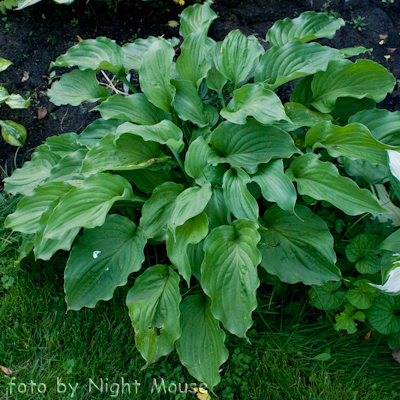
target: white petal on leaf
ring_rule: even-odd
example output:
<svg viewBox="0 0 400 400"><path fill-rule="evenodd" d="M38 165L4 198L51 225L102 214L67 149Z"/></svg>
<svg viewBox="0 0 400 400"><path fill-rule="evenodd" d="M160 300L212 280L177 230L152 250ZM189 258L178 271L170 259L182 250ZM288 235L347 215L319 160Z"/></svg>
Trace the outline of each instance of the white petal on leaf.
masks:
<svg viewBox="0 0 400 400"><path fill-rule="evenodd" d="M400 153L397 151L391 150L387 150L387 151L389 158L389 167L394 177L400 180Z"/></svg>
<svg viewBox="0 0 400 400"><path fill-rule="evenodd" d="M388 294L398 294L400 291L400 266L391 271L389 274L387 281L382 285L377 285L370 283L370 285L378 289L383 291ZM397 263L396 261L395 264Z"/></svg>

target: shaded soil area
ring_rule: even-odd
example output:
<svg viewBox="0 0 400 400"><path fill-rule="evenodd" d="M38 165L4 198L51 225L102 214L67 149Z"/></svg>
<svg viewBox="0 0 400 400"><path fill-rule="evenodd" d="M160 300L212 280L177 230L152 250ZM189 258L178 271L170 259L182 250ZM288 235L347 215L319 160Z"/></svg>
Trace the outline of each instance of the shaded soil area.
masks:
<svg viewBox="0 0 400 400"><path fill-rule="evenodd" d="M0 107L0 119L13 120L24 125L29 133L25 146L16 153L16 148L7 144L1 139L0 152L0 165L4 170L1 175L10 174L14 168L30 158L31 152L49 136L73 131L78 133L99 116L98 112L89 112L95 104L83 104L79 107L65 106L57 107L50 103L45 93L49 87L48 80L50 63L72 46L78 43L78 35L83 39L105 36L114 39L121 45L141 37L164 35L166 37L178 36L179 27L171 28L167 21L179 21L179 14L183 8L170 0L158 1L114 2L117 12L106 4L92 0L88 3L80 0L69 6L58 6L49 1L44 1L21 11L8 12L5 16L0 15L0 56L13 62L12 66L0 74L0 86L4 86L10 93L18 93L24 96L32 95L32 104L27 110L11 110L6 106ZM373 49L372 54L365 56L384 65L395 75L396 79L400 79L400 2L387 4L379 0L333 0L327 2L323 0L215 0L213 7L220 17L210 27L210 36L221 41L230 30L239 29L246 35L257 34L264 47L269 48L264 40L267 31L277 19L292 18L307 10L323 11L344 19L347 23L332 40L322 39L321 43L337 48L362 46ZM400 110L400 91L398 86L379 106L391 110ZM38 118L38 111L45 108L47 112L43 118ZM195 2L186 0L186 6ZM24 74L30 78L23 81ZM285 90L281 94L285 98Z"/></svg>

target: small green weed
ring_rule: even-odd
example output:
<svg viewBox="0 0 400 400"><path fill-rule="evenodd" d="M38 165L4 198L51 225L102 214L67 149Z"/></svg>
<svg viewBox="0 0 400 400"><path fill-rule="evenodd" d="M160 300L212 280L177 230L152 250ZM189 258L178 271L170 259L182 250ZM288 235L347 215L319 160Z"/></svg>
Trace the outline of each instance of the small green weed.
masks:
<svg viewBox="0 0 400 400"><path fill-rule="evenodd" d="M359 29L357 30L362 31L366 30L366 28L368 24L363 21L365 21L365 17L358 16L355 20L353 17L353 20L349 23L354 26L352 27L355 29Z"/></svg>

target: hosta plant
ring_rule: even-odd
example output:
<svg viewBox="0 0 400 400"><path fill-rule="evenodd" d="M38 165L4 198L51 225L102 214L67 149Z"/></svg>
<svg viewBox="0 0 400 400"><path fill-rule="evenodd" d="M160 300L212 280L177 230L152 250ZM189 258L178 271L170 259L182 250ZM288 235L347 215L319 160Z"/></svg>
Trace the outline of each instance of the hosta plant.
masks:
<svg viewBox="0 0 400 400"><path fill-rule="evenodd" d="M362 47L337 50L311 41L321 38L332 38L344 21L310 11L295 19L276 22L265 37L272 47L266 52L255 36L246 37L239 30L231 31L221 43L207 36L210 25L217 16L208 2L186 8L181 15L180 34L184 40L177 50L180 40L151 37L120 46L105 37L83 41L52 62L52 67L77 67L56 81L47 93L54 104L76 106L85 101L101 103L95 108L102 116L78 135L73 132L50 138L32 154L32 160L4 181L7 192L23 195L16 211L7 218L6 226L30 236L35 257L47 260L59 249L72 250L65 270L65 289L68 311L95 306L98 301L111 299L116 288L126 284L130 274L134 283L125 300L134 327L136 346L149 365L176 348L181 361L195 378L213 388L220 380L219 369L229 356L224 343L227 332L244 339L253 322L252 314L256 307L260 268L284 282L319 286L342 280L334 247L334 240L327 223L314 212L316 202L324 202L350 216L389 213L367 185L372 178L385 182L388 175L388 151L398 154L398 114L374 108L395 87L395 79L383 66L364 58L352 63L347 58L368 51ZM283 104L275 91L284 84L297 79L290 101ZM151 266L146 255L167 253ZM138 75L138 84L129 79L133 69Z"/></svg>
<svg viewBox="0 0 400 400"><path fill-rule="evenodd" d="M22 125L10 120L0 120L1 133L4 140L8 143L14 146L21 146L24 144L27 134L26 129ZM4 87L0 86L0 105L5 104L13 109L22 109L27 108L30 104L30 99L25 99L18 94L9 94L7 90ZM0 72L6 70L12 63L11 61L1 58L0 59Z"/></svg>

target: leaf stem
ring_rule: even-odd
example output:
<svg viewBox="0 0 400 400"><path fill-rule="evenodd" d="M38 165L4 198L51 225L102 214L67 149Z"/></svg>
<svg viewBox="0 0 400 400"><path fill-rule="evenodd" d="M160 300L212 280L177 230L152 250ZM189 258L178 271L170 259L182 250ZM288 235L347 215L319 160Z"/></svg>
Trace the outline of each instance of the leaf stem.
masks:
<svg viewBox="0 0 400 400"><path fill-rule="evenodd" d="M222 108L226 108L226 106L225 99L224 99L222 91L220 92L218 92L218 96L220 100Z"/></svg>
<svg viewBox="0 0 400 400"><path fill-rule="evenodd" d="M191 135L189 127L187 121L183 121L182 124L182 128L186 141L188 146L191 139Z"/></svg>
<svg viewBox="0 0 400 400"><path fill-rule="evenodd" d="M181 160L180 156L176 150L172 149L171 150L180 167L181 168L184 175L190 186L194 186L194 181L186 174L182 160Z"/></svg>
<svg viewBox="0 0 400 400"><path fill-rule="evenodd" d="M125 85L129 87L130 90L134 93L139 93L139 92L133 85L133 84L128 81L124 75L120 76L119 78Z"/></svg>

